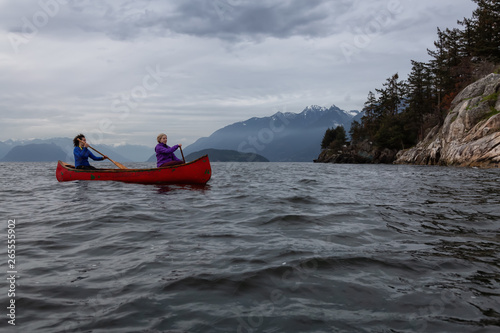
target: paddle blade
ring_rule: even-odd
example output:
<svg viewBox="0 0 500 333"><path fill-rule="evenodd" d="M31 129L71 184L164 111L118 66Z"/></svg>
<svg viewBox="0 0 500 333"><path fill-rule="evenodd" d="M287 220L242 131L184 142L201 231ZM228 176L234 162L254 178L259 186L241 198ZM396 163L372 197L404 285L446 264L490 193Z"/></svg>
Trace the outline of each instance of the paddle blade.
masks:
<svg viewBox="0 0 500 333"><path fill-rule="evenodd" d="M118 168L123 169L129 169L123 165L122 164L112 160L108 158L111 162L115 164Z"/></svg>

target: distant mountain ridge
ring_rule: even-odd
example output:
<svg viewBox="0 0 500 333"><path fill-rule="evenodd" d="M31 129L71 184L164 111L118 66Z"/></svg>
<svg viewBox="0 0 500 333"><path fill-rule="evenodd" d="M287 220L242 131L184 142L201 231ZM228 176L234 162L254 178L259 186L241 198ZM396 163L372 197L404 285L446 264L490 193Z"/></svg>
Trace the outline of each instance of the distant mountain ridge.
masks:
<svg viewBox="0 0 500 333"><path fill-rule="evenodd" d="M306 108L300 113L286 113L278 112L269 117L253 118L232 124L218 130L208 137L201 138L184 149L185 155L205 149L218 149L235 150L239 152L259 154L273 162L311 162L317 157L321 150L321 141L327 128L343 126L348 133L353 120L361 119L362 113L356 110L344 111L334 105L328 108L315 105Z"/></svg>
<svg viewBox="0 0 500 333"><path fill-rule="evenodd" d="M113 146L102 144L97 144L89 143L94 147L114 160L121 162L142 162L146 161L154 150L154 147L150 147L139 145L125 145ZM6 157L8 153L16 147L37 144L43 144L54 145L60 148L64 152L64 156L60 160L73 163L74 162L73 149L74 148L72 138L56 137L58 138L44 139L37 139L21 140L17 141L9 140L2 142L0 140L0 160ZM100 155L94 152L94 155Z"/></svg>
<svg viewBox="0 0 500 333"><path fill-rule="evenodd" d="M25 145L16 146L9 151L4 157L0 159L1 162L49 162L61 160L65 158L66 154L60 147L54 144L29 144Z"/></svg>

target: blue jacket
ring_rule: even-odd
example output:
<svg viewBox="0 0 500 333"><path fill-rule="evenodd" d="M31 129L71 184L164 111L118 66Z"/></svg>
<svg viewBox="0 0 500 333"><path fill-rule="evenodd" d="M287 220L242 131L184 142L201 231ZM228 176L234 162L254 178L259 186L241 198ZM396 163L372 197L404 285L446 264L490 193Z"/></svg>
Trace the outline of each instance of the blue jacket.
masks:
<svg viewBox="0 0 500 333"><path fill-rule="evenodd" d="M89 157L93 159L93 160L100 161L104 159L104 157L97 157L94 155L92 153L88 148L84 147L85 148L81 148L78 146L74 148L75 167L82 166L90 166L88 159Z"/></svg>
<svg viewBox="0 0 500 333"><path fill-rule="evenodd" d="M155 149L157 160L157 167L159 167L163 164L167 162L174 161L180 161L180 159L179 159L175 156L174 151L177 150L179 146L177 145L170 147L164 144L160 143L159 142L155 148Z"/></svg>

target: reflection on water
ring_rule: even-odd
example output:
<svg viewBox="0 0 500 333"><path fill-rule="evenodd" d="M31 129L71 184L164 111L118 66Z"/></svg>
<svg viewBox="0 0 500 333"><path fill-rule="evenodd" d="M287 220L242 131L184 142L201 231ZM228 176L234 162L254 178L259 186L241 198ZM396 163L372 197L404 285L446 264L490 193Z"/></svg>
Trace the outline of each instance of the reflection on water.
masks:
<svg viewBox="0 0 500 333"><path fill-rule="evenodd" d="M199 184L178 184L176 185L153 185L157 190L158 193L163 194L161 193L166 193L175 192L183 190L204 192L210 189L210 185L208 184L201 185Z"/></svg>

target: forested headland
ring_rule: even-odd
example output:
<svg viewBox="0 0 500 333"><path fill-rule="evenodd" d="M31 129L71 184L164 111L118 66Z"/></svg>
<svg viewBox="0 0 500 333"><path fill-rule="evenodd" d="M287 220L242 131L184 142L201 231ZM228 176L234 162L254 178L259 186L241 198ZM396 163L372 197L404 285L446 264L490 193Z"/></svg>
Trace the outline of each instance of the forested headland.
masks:
<svg viewBox="0 0 500 333"><path fill-rule="evenodd" d="M326 132L322 144L323 151L319 159L325 159L328 154L341 155L339 149L343 146L344 156L337 156L337 161L329 162L354 162L389 163L393 161L397 152L414 146L423 139L431 129L443 123L455 97L468 85L491 73L500 73L500 0L472 0L478 5L471 17L458 21L460 28L437 30L437 39L434 43L434 48L426 50L431 59L427 62L411 61L412 69L406 80L401 80L397 73L392 75L383 83L382 87L369 92L363 109L364 115L360 122L354 121L349 132L351 139L350 143L331 129ZM352 150L372 151L372 153L358 154L353 158ZM499 110L491 109L492 115ZM350 153L346 154L346 146Z"/></svg>

